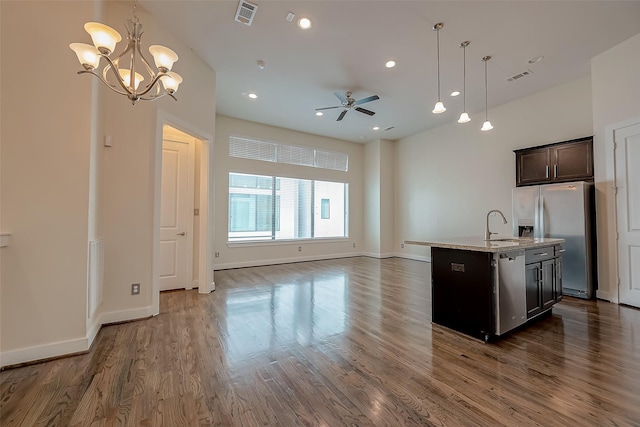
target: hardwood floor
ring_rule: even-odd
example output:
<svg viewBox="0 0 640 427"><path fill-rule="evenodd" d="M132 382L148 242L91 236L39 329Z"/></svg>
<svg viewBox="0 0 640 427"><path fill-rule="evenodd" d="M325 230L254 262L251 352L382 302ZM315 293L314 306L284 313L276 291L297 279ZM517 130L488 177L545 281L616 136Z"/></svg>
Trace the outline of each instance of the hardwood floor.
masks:
<svg viewBox="0 0 640 427"><path fill-rule="evenodd" d="M0 426L104 426L111 425L178 426L212 425L225 426L280 425L354 426L441 425L577 426L640 425L640 310L602 302L566 298L546 317L489 345L430 323L430 264L402 259L354 258L219 271L215 275L217 290L209 295L199 295L196 290L161 293L161 315L150 319L102 328L90 353L0 372Z"/></svg>

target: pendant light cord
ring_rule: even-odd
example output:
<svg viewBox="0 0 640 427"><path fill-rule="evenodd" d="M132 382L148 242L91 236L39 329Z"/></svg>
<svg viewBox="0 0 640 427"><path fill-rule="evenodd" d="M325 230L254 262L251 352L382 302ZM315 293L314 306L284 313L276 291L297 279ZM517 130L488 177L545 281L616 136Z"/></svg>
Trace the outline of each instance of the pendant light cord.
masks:
<svg viewBox="0 0 640 427"><path fill-rule="evenodd" d="M487 72L487 63L488 59L484 59L485 67L485 121L489 120L488 119L488 90L487 85L488 87Z"/></svg>
<svg viewBox="0 0 640 427"><path fill-rule="evenodd" d="M463 112L466 112L466 47L468 44L468 42L464 42L463 45Z"/></svg>
<svg viewBox="0 0 640 427"><path fill-rule="evenodd" d="M441 101L440 82L440 59L439 50L440 52L439 45L439 33L440 29L439 28L436 30L437 36L437 81L438 97L438 101Z"/></svg>

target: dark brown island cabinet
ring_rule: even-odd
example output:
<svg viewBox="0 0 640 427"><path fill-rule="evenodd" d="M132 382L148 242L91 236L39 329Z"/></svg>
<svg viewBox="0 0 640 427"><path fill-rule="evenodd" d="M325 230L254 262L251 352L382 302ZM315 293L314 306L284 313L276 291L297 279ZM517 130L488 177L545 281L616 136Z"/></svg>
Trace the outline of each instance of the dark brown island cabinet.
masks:
<svg viewBox="0 0 640 427"><path fill-rule="evenodd" d="M584 181L593 182L593 136L534 147L514 150L516 157L516 186L520 186L577 181Z"/></svg>

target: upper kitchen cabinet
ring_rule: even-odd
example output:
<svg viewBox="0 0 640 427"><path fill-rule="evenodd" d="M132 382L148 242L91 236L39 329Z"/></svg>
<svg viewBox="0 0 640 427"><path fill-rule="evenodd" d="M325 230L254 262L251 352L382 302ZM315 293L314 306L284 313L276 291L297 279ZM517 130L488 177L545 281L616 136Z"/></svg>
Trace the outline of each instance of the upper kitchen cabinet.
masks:
<svg viewBox="0 0 640 427"><path fill-rule="evenodd" d="M514 150L516 157L516 186L520 186L573 181L593 181L593 137L587 137L578 139L540 146L523 149Z"/></svg>

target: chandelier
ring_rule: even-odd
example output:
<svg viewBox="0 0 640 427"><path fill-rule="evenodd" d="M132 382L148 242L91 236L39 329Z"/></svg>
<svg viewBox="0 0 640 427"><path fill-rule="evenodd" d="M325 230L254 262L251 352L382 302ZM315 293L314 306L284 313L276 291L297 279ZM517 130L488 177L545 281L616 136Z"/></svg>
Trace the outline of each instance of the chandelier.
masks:
<svg viewBox="0 0 640 427"><path fill-rule="evenodd" d="M149 52L153 57L157 72L152 68L141 52L141 44L140 40L143 33L143 27L136 14L136 5L134 1L133 12L133 18L127 20L128 41L125 50L113 60L109 56L115 51L116 44L123 39L118 32L109 26L95 22L88 22L83 26L90 35L94 44L74 43L68 45L76 54L79 61L83 68L78 74L89 73L99 78L112 90L129 98L135 106L137 100L153 100L167 95L176 100L174 94L182 80L181 76L171 70L174 62L178 60L177 54L169 48L158 45L149 46ZM103 57L106 62L101 72L97 70ZM144 71L148 79L148 84L140 86L145 80Z"/></svg>

